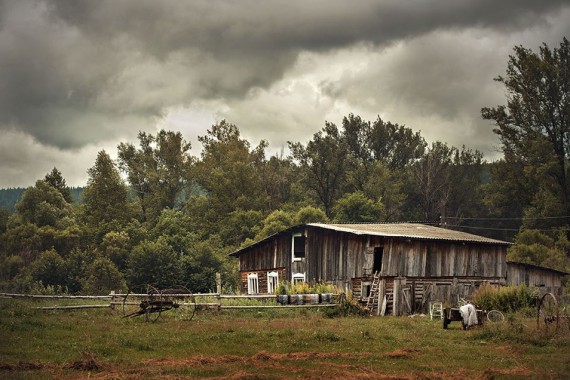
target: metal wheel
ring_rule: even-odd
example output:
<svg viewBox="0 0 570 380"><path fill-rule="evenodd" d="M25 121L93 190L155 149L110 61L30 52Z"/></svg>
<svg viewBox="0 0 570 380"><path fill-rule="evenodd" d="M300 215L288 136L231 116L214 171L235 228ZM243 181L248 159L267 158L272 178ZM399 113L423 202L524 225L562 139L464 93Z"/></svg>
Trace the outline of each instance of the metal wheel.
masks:
<svg viewBox="0 0 570 380"><path fill-rule="evenodd" d="M553 326L556 329L558 329L560 316L559 306L557 301L555 297L552 293L546 293L541 299L538 305L537 314L537 328L542 329L547 329Z"/></svg>
<svg viewBox="0 0 570 380"><path fill-rule="evenodd" d="M195 315L196 311L196 301L195 297L190 290L183 286L178 288L184 291L180 297L177 297L179 302L175 304L178 305L173 311L174 319L181 321L188 321L192 320Z"/></svg>
<svg viewBox="0 0 570 380"><path fill-rule="evenodd" d="M163 299L162 291L152 286L148 286L148 292L147 290L148 297L148 301L149 305L156 303L160 305L162 303ZM156 322L161 316L163 309L162 307L149 306L145 315L145 321Z"/></svg>
<svg viewBox="0 0 570 380"><path fill-rule="evenodd" d="M505 318L504 315L500 311L496 310L492 310L487 313L487 320L491 322L503 322Z"/></svg>

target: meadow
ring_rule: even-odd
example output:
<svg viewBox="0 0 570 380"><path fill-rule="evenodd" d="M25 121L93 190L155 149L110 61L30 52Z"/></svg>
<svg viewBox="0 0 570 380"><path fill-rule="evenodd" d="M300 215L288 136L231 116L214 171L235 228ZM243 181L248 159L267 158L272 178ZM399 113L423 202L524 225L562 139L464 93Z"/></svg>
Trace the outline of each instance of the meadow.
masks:
<svg viewBox="0 0 570 380"><path fill-rule="evenodd" d="M431 379L570 378L570 332L566 325L558 331L537 331L534 318L522 315L508 315L505 322L463 331L458 322L454 322L444 331L440 320L431 320L427 317L329 317L324 309L287 309L198 311L191 321L178 313L166 312L155 322L146 322L141 317L124 319L120 310L102 309L47 311L34 308L54 303L43 300L0 299L0 378L21 379L70 378L120 379L151 378L202 378L267 379L302 378L402 379Z"/></svg>

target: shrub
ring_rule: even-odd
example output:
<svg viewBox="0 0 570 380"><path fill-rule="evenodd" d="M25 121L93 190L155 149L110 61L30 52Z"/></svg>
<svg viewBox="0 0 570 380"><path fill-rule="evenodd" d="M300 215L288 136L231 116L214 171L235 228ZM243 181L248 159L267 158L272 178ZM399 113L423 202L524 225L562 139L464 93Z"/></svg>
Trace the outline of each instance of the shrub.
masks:
<svg viewBox="0 0 570 380"><path fill-rule="evenodd" d="M516 287L512 286L504 287L496 287L484 284L473 293L473 302L481 308L487 310L495 309L507 312L514 312L523 308L536 307L539 297L538 293L523 285Z"/></svg>

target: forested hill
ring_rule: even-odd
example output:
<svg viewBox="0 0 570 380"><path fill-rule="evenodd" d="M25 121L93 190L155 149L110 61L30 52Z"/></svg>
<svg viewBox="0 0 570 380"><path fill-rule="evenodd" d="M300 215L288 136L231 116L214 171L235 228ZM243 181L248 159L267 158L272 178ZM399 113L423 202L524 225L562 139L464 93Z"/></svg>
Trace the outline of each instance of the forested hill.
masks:
<svg viewBox="0 0 570 380"><path fill-rule="evenodd" d="M10 212L14 212L16 203L19 201L26 188L20 188L16 188L0 189L0 208L6 209L10 211ZM72 195L73 203L78 204L80 200L81 194L85 187L71 187L70 190Z"/></svg>

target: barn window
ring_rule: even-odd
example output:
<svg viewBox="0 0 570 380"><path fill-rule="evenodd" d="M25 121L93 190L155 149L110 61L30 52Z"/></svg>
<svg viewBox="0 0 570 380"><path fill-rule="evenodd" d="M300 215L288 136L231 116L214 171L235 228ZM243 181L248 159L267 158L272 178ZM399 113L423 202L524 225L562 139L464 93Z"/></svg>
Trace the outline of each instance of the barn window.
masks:
<svg viewBox="0 0 570 380"><path fill-rule="evenodd" d="M292 253L293 261L300 261L304 259L305 258L306 242L306 237L301 233L297 233L292 236Z"/></svg>
<svg viewBox="0 0 570 380"><path fill-rule="evenodd" d="M259 289L258 274L256 273L252 273L248 274L248 294L255 294L259 293Z"/></svg>
<svg viewBox="0 0 570 380"><path fill-rule="evenodd" d="M303 273L294 273L292 277L292 283L294 284L302 282L305 282L305 274Z"/></svg>
<svg viewBox="0 0 570 380"><path fill-rule="evenodd" d="M268 293L272 294L273 292L274 294L279 284L278 273L275 271L271 272L269 272L267 276L268 278L268 282L267 280L268 286Z"/></svg>

